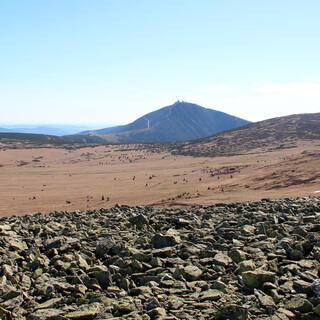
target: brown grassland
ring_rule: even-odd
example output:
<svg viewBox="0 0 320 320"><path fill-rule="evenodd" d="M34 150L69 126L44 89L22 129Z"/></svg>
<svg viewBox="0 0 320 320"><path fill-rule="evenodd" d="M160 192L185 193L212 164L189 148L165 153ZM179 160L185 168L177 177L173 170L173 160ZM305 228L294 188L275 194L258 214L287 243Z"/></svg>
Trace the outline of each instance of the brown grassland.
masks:
<svg viewBox="0 0 320 320"><path fill-rule="evenodd" d="M7 149L3 146L0 150L0 215L20 215L38 212L69 211L109 207L118 204L136 205L183 206L187 205L256 200L268 197L272 198L320 195L320 161L319 140L315 141L299 141L295 147L268 151L258 149L246 155L207 157L197 157L173 155L168 152L127 145L89 147L75 149L57 148L49 148Z"/></svg>

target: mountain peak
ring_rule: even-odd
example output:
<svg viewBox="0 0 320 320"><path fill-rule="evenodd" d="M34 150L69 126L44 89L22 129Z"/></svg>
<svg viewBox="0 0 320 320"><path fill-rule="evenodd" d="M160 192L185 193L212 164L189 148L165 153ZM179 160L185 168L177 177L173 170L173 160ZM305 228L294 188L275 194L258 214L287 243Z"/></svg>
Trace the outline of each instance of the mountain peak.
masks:
<svg viewBox="0 0 320 320"><path fill-rule="evenodd" d="M86 132L86 134L97 134L112 142L127 143L134 143L171 142L197 139L210 136L217 133L228 130L240 127L249 123L248 121L236 117L219 111L202 107L196 104L178 100L173 104L162 108L142 116L133 122L126 125L111 128L107 128L91 132Z"/></svg>
<svg viewBox="0 0 320 320"><path fill-rule="evenodd" d="M178 112L187 112L192 110L194 111L199 110L197 111L203 110L207 110L207 109L198 105L194 103L188 102L182 100L178 100L171 105L167 107L163 108L165 109L169 109L167 110L172 111L174 110ZM210 109L215 112L217 111Z"/></svg>
<svg viewBox="0 0 320 320"><path fill-rule="evenodd" d="M188 102L181 100L182 101L178 100L172 104L171 107L184 106L196 106L200 108L203 108L193 103Z"/></svg>
<svg viewBox="0 0 320 320"><path fill-rule="evenodd" d="M180 101L181 100L176 100L178 101L174 102L172 106L174 106L184 104L191 104L182 100Z"/></svg>

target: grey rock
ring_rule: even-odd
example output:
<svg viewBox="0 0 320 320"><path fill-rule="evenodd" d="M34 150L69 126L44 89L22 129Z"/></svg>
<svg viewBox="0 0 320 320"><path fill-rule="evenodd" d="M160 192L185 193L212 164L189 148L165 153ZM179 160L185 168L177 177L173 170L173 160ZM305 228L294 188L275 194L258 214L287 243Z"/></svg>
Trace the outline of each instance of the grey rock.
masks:
<svg viewBox="0 0 320 320"><path fill-rule="evenodd" d="M133 207L121 206L105 209L96 209L85 212L55 212L45 215L2 217L0 223L0 318L21 320L40 319L62 320L71 319L160 319L164 320L181 319L227 319L244 320L249 318L248 313L252 319L290 320L295 319L312 320L318 318L320 313L320 287L318 277L320 250L320 198L283 199L179 208Z"/></svg>
<svg viewBox="0 0 320 320"><path fill-rule="evenodd" d="M151 240L152 247L157 249L175 246L176 245L180 242L180 239L178 237L170 235L165 235L157 234L153 236Z"/></svg>
<svg viewBox="0 0 320 320"><path fill-rule="evenodd" d="M316 297L320 298L320 279L316 279L316 281L315 279L311 286L311 288Z"/></svg>
<svg viewBox="0 0 320 320"><path fill-rule="evenodd" d="M276 275L273 272L261 270L255 270L253 271L248 271L244 272L240 275L242 275L243 282L246 288L252 289L257 288L262 288L263 284L267 282L275 283L276 279Z"/></svg>
<svg viewBox="0 0 320 320"><path fill-rule="evenodd" d="M245 308L238 305L231 304L227 304L222 307L221 308L215 315L215 319L220 320L231 320L229 319L236 320L247 320L248 318L248 310Z"/></svg>
<svg viewBox="0 0 320 320"><path fill-rule="evenodd" d="M137 214L139 215L134 216L129 219L129 221L132 225L136 225L138 228L142 228L144 225L148 225L149 223L148 219L142 214Z"/></svg>
<svg viewBox="0 0 320 320"><path fill-rule="evenodd" d="M214 256L213 261L214 264L224 266L222 267L227 267L232 263L232 259L226 254L222 252L219 252Z"/></svg>
<svg viewBox="0 0 320 320"><path fill-rule="evenodd" d="M166 310L164 308L158 307L154 309L153 309L148 312L148 316L149 315L151 319L157 319L161 317L166 316Z"/></svg>
<svg viewBox="0 0 320 320"><path fill-rule="evenodd" d="M201 277L203 273L201 269L196 266L192 265L189 265L183 268L178 268L176 269L174 274L177 279L181 278L179 277L181 276L188 281L192 281L199 280Z"/></svg>
<svg viewBox="0 0 320 320"><path fill-rule="evenodd" d="M298 296L293 296L292 298L285 303L285 308L289 310L294 312L305 313L312 311L313 307L311 303L305 298Z"/></svg>

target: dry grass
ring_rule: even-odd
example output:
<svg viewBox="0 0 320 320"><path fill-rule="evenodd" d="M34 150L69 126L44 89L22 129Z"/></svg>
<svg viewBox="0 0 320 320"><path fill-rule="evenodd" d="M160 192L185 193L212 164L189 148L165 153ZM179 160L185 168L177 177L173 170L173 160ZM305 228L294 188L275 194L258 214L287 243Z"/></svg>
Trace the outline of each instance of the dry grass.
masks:
<svg viewBox="0 0 320 320"><path fill-rule="evenodd" d="M220 202L255 200L266 197L274 198L292 196L320 195L316 191L320 190L320 161L319 142L297 142L296 147L282 150L264 151L246 155L214 157L216 158L180 156L174 156L164 152L154 153L142 148L133 151L131 146L103 146L70 150L59 148L42 148L10 150L0 149L0 215L24 214L38 212L44 212L107 207L119 204L140 205L144 204L161 205L176 205L205 204Z"/></svg>

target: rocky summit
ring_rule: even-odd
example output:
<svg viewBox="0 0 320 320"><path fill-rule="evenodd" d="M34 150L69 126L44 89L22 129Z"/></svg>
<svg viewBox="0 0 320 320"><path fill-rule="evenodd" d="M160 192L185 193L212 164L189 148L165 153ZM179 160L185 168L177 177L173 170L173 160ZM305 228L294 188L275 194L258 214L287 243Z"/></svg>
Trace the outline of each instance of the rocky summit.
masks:
<svg viewBox="0 0 320 320"><path fill-rule="evenodd" d="M20 217L15 216L0 219L0 319L54 320L71 319L210 319L224 320L269 319L275 320L306 319L314 320L320 319L320 282L319 278L320 244L320 198L304 198L302 199L262 200L258 202L196 206L188 208L162 208L117 206L112 208L83 212L55 212L48 215L38 214Z"/></svg>

